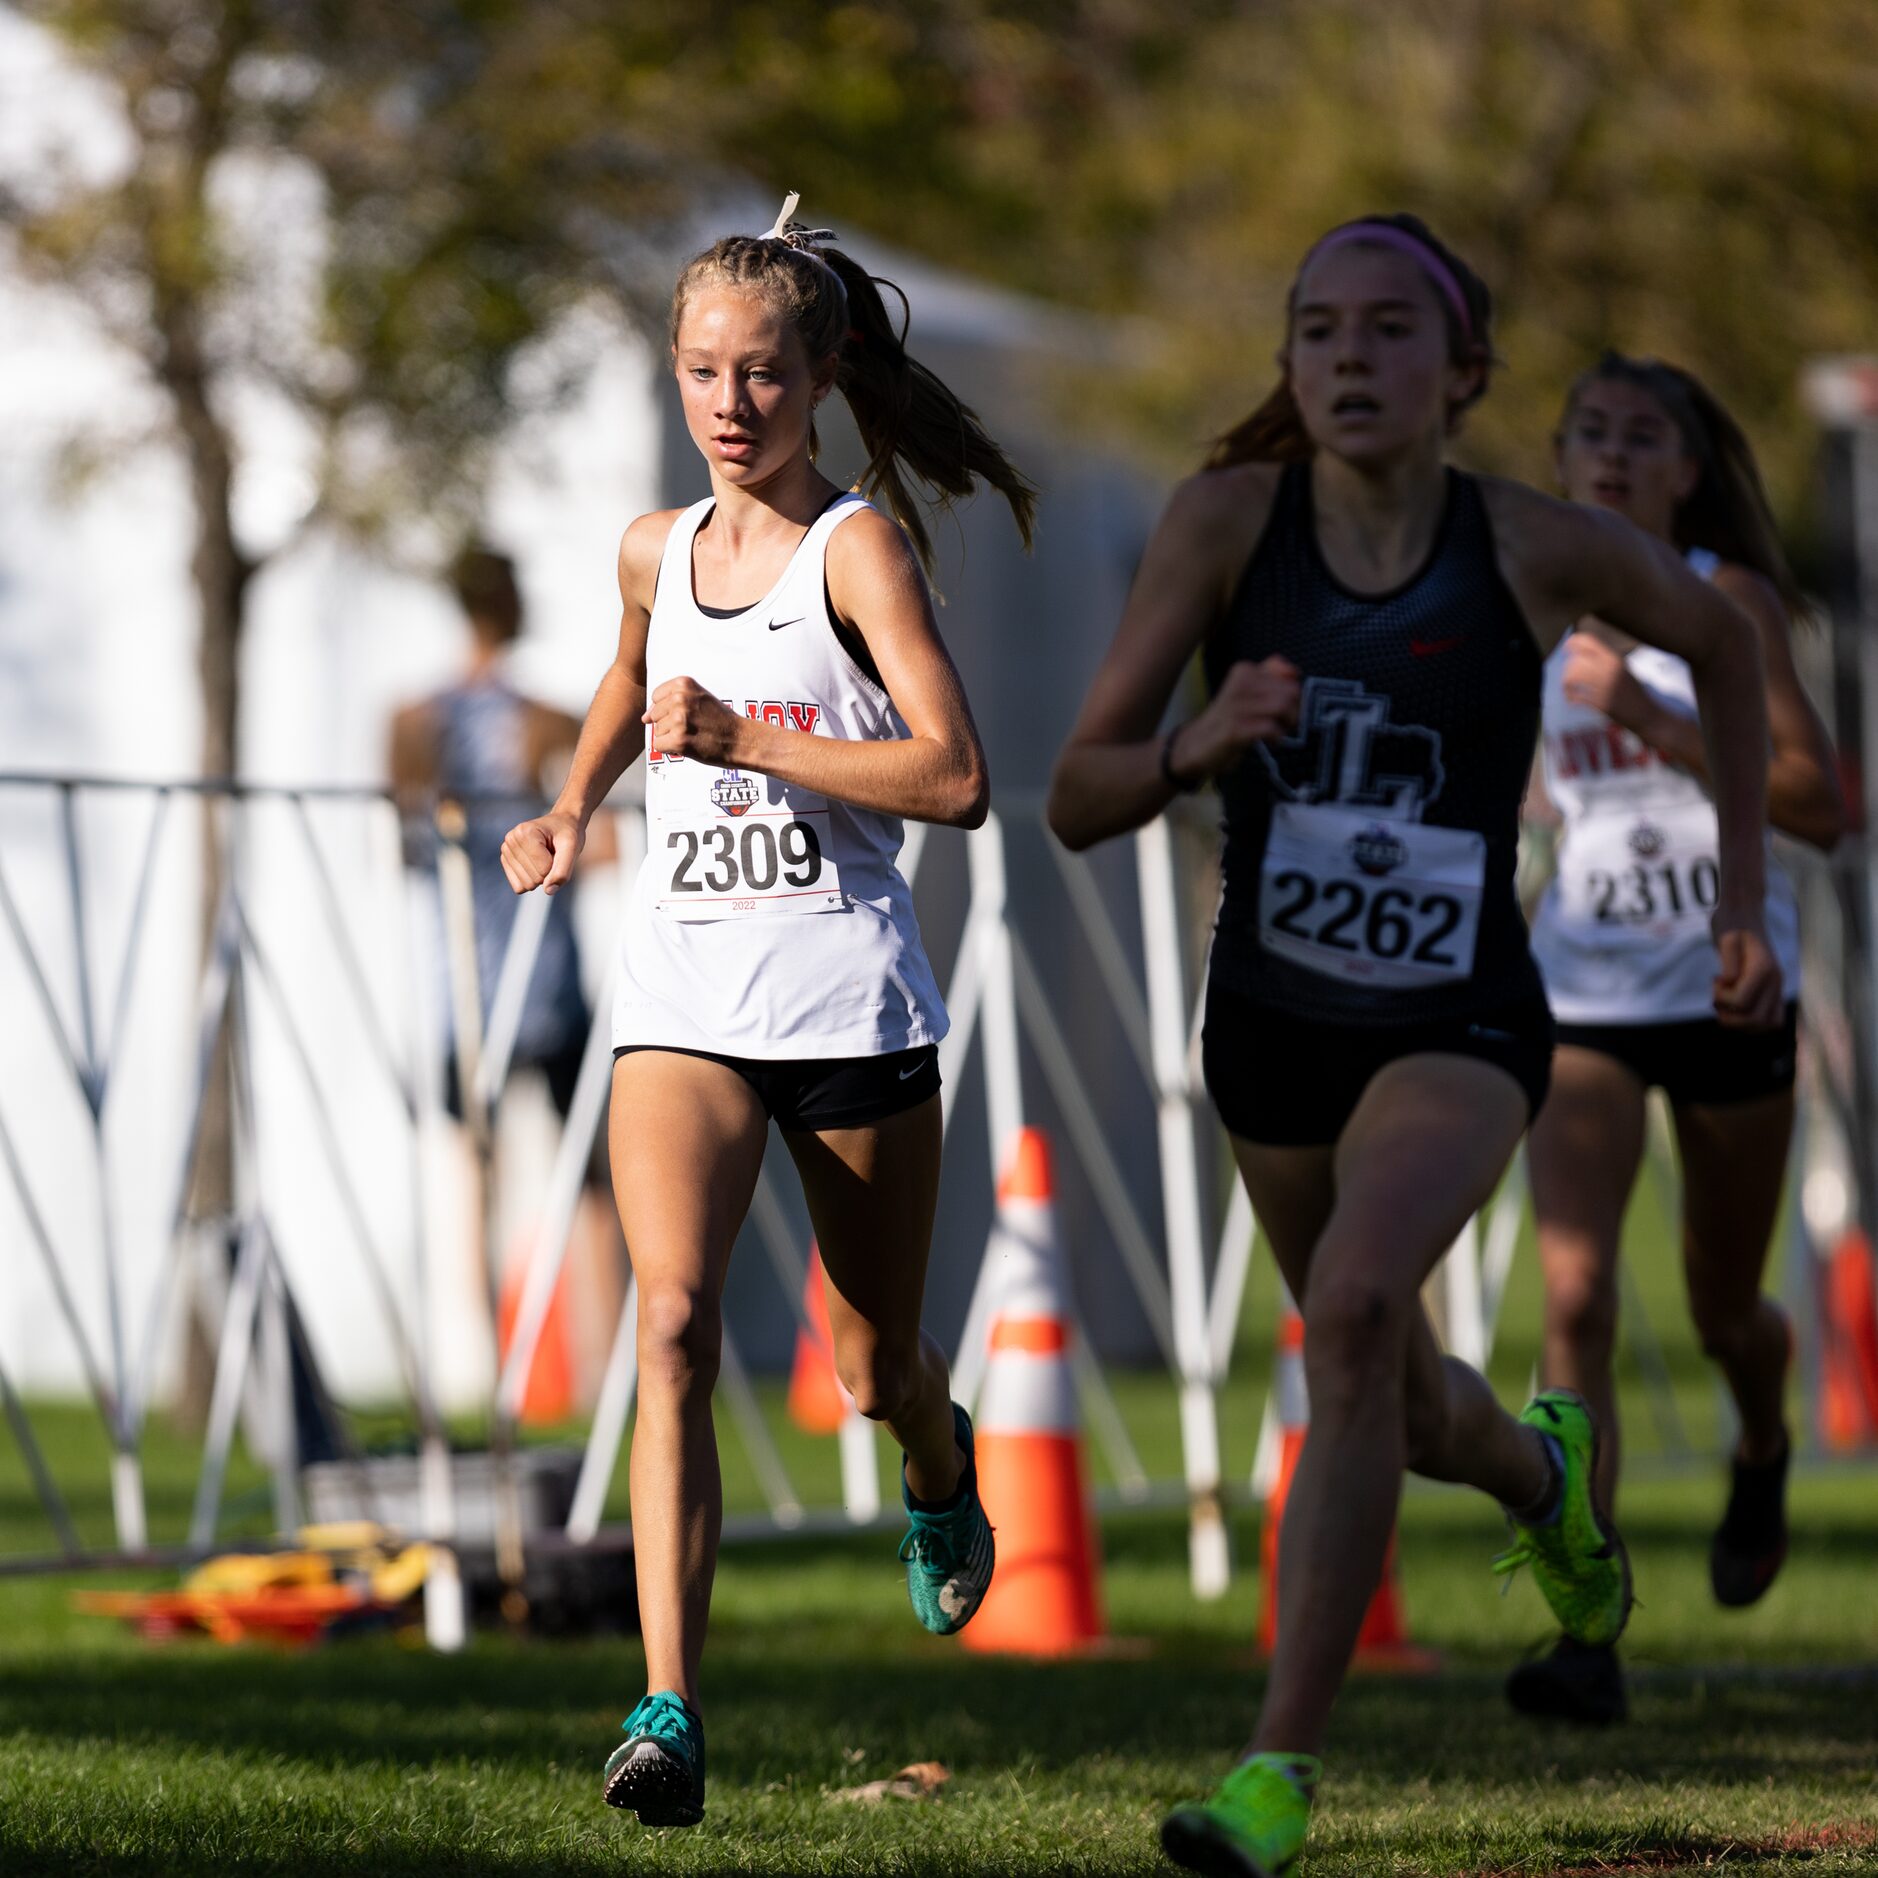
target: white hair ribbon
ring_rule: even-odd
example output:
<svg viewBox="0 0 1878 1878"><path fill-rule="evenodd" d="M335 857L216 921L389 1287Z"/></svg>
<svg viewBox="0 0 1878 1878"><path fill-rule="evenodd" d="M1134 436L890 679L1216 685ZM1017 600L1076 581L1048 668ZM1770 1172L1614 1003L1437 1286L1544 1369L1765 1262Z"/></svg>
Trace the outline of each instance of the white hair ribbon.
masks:
<svg viewBox="0 0 1878 1878"><path fill-rule="evenodd" d="M784 238L790 220L793 216L800 202L800 191L790 191L784 201L780 212L773 225L762 238L767 239L780 239Z"/></svg>
<svg viewBox="0 0 1878 1878"><path fill-rule="evenodd" d="M838 239L833 229L813 229L791 222L800 200L800 193L792 190L784 200L781 210L775 222L761 239L778 240L820 259L814 244Z"/></svg>

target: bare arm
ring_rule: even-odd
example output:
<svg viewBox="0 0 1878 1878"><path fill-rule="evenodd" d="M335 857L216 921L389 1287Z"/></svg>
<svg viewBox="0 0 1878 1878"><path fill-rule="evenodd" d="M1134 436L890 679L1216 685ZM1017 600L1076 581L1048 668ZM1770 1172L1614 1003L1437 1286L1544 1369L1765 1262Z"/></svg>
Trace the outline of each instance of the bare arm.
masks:
<svg viewBox="0 0 1878 1878"><path fill-rule="evenodd" d="M1593 614L1630 636L1683 658L1691 667L1719 827L1720 894L1713 921L1722 967L1714 998L1723 1022L1759 1028L1778 1022L1782 996L1779 971L1767 944L1764 925L1768 726L1760 635L1740 608L1691 571L1672 549L1615 516L1545 498L1510 483L1487 486L1502 565L1543 646L1550 647L1572 621Z"/></svg>
<svg viewBox="0 0 1878 1878"><path fill-rule="evenodd" d="M425 701L403 707L394 714L389 742L388 764L391 787L400 798L411 798L427 792L434 786L437 772L437 743L434 711L430 703Z"/></svg>
<svg viewBox="0 0 1878 1878"><path fill-rule="evenodd" d="M1715 576L1714 585L1741 607L1758 629L1763 649L1771 742L1768 776L1769 817L1774 827L1829 852L1845 831L1845 809L1829 738L1801 683L1794 665L1787 614L1770 582L1746 569L1726 566ZM1711 778L1700 724L1663 705L1628 671L1619 655L1588 634L1573 637L1565 678L1567 695L1604 712L1706 786Z"/></svg>
<svg viewBox="0 0 1878 1878"><path fill-rule="evenodd" d="M645 668L646 641L660 558L677 510L642 516L630 526L622 540L617 567L622 608L618 645L581 726L566 780L549 813L517 825L504 839L501 856L506 876L517 894L541 885L551 895L567 880L583 842L589 818L644 748Z"/></svg>
<svg viewBox="0 0 1878 1878"><path fill-rule="evenodd" d="M765 723L732 711L688 676L662 683L643 712L659 751L759 773L862 808L906 818L970 828L982 825L989 807L988 767L961 681L937 629L930 594L913 550L899 527L878 513L861 513L845 521L830 535L825 567L829 594L837 618L861 635L910 736L883 740L834 738Z"/></svg>
<svg viewBox="0 0 1878 1878"><path fill-rule="evenodd" d="M1230 588L1265 523L1277 476L1264 465L1191 477L1176 490L1147 547L1116 634L1053 772L1047 812L1050 826L1064 845L1077 850L1145 824L1165 808L1176 791L1163 773L1163 741L1155 733L1181 673L1228 601ZM1296 719L1297 675L1285 660L1237 664L1208 708L1176 733L1169 767L1180 784L1202 781L1236 765L1253 742L1276 735Z"/></svg>

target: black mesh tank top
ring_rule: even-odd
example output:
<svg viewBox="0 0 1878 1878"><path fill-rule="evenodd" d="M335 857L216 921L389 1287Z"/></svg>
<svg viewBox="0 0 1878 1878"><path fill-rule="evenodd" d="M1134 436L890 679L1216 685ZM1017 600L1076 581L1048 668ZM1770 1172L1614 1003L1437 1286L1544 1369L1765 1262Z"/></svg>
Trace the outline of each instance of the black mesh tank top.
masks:
<svg viewBox="0 0 1878 1878"><path fill-rule="evenodd" d="M1297 732L1278 744L1257 746L1220 783L1225 813L1224 885L1211 968L1227 989L1313 1022L1368 1025L1420 1023L1485 1012L1543 992L1514 888L1519 814L1540 721L1542 659L1518 604L1499 571L1488 515L1476 481L1450 469L1443 515L1424 566L1394 592L1364 596L1342 587L1327 567L1316 538L1309 465L1286 467L1265 531L1204 654L1208 686L1216 691L1232 663L1282 654L1299 669L1303 686Z"/></svg>

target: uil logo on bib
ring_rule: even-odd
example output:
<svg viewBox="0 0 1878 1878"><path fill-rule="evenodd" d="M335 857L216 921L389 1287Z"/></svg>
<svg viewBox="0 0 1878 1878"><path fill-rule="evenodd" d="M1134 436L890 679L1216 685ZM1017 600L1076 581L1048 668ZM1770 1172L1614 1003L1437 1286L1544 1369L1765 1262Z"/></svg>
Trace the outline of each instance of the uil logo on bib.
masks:
<svg viewBox="0 0 1878 1878"><path fill-rule="evenodd" d="M1631 852L1641 860L1650 860L1662 853L1667 845L1668 838L1664 830L1647 821L1639 821L1632 829L1627 838L1627 844Z"/></svg>
<svg viewBox="0 0 1878 1878"><path fill-rule="evenodd" d="M1361 830L1350 841L1350 857L1363 874L1373 877L1381 877L1393 872L1404 864L1408 857L1408 850L1403 840L1384 824L1374 823Z"/></svg>
<svg viewBox="0 0 1878 1878"><path fill-rule="evenodd" d="M709 792L712 803L724 814L734 817L744 816L759 801L760 791L756 782L736 769L727 769L712 784Z"/></svg>

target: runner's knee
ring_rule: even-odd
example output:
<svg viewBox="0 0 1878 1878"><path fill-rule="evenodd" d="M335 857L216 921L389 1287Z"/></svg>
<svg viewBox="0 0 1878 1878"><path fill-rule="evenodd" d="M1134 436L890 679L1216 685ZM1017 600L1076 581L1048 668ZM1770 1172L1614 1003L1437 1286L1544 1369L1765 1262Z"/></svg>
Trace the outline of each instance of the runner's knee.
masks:
<svg viewBox="0 0 1878 1878"><path fill-rule="evenodd" d="M710 1389L716 1380L720 1359L721 1317L717 1305L707 1297L678 1285L641 1290L639 1300L638 1346L643 1383L683 1390Z"/></svg>
<svg viewBox="0 0 1878 1878"><path fill-rule="evenodd" d="M861 1415L869 1419L891 1423L901 1420L917 1399L920 1383L918 1342L900 1342L871 1338L865 1348L837 1352L837 1371Z"/></svg>
<svg viewBox="0 0 1878 1878"><path fill-rule="evenodd" d="M1614 1277L1586 1265L1547 1276L1545 1314L1548 1332L1586 1357L1607 1359L1615 1340L1618 1303Z"/></svg>
<svg viewBox="0 0 1878 1878"><path fill-rule="evenodd" d="M1411 1302L1374 1278L1355 1274L1330 1277L1309 1287L1306 1303L1305 1365L1314 1414L1337 1404L1348 1405L1356 1398L1373 1399L1380 1379L1400 1373L1409 1327Z"/></svg>

